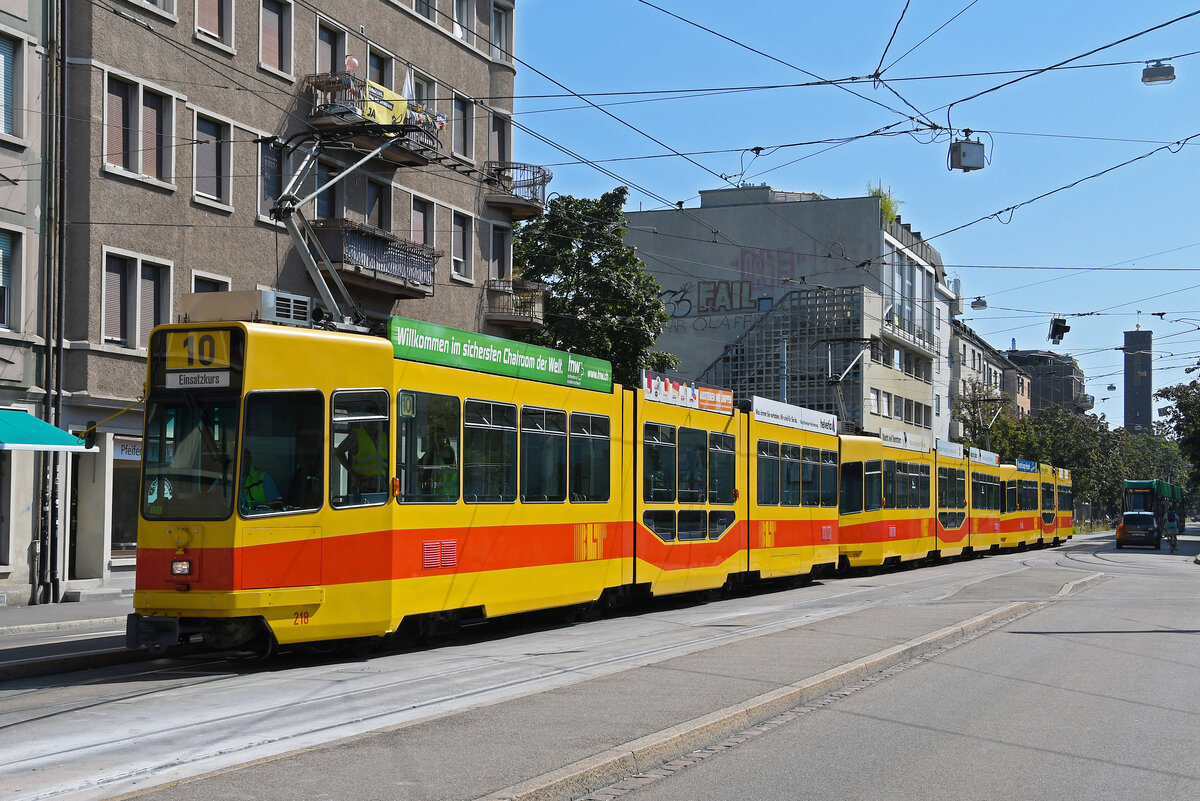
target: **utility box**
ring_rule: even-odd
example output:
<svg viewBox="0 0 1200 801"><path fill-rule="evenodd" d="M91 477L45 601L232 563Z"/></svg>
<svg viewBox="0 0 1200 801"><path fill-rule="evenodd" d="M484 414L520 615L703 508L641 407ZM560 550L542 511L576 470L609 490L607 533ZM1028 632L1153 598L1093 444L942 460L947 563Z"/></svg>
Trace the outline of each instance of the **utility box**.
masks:
<svg viewBox="0 0 1200 801"><path fill-rule="evenodd" d="M984 146L981 142L965 140L951 143L950 156L951 168L963 170L964 172L981 169L985 166Z"/></svg>

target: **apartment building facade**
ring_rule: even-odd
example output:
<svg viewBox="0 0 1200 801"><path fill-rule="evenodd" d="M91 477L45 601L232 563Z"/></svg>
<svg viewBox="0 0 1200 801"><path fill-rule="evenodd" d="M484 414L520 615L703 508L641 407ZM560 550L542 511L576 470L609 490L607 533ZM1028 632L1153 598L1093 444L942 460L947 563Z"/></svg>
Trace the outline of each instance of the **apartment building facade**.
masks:
<svg viewBox="0 0 1200 801"><path fill-rule="evenodd" d="M700 207L626 213L626 238L663 287L662 297L672 317L657 346L680 357L680 376L725 385L742 398L754 393L838 415L847 430L876 432L893 429L913 438L948 439L950 414L943 401L950 381L946 363L952 309L959 291L947 281L940 255L904 222L882 220L879 197L832 199L815 193L778 191L765 185L702 191Z"/></svg>
<svg viewBox="0 0 1200 801"><path fill-rule="evenodd" d="M980 422L989 427L995 415L1006 407L1019 418L1030 413L1032 387L1029 372L1013 363L1003 352L996 349L962 321L953 320L949 362L951 377L949 402L953 409L961 409L963 398L970 398L977 407L979 398L995 398L995 404L984 402L979 409L986 418ZM963 431L962 421L956 419L951 422L950 434L953 439L961 438Z"/></svg>
<svg viewBox="0 0 1200 801"><path fill-rule="evenodd" d="M285 0L113 0L113 4L71 3L64 27L64 172L68 190L62 216L63 332L61 427L79 432L98 421L97 451L73 455L62 470L61 575L70 586L104 585L132 568L138 503L142 389L149 332L156 325L181 318L192 293L256 291L293 299L308 313L323 306L319 289L274 208L311 153L310 169L293 186L299 209L352 297L338 312L364 328L377 328L391 313L499 335L540 322L540 288L522 286L510 273L513 222L541 212L549 172L512 161L513 36L516 7L512 0L334 0L316 5Z"/></svg>
<svg viewBox="0 0 1200 801"><path fill-rule="evenodd" d="M38 567L43 505L49 502L48 470L53 461L53 451L39 450L9 426L53 417L47 385L47 291L42 268L47 256L44 237L45 213L54 196L42 111L53 78L45 68L48 21L43 3L18 0L0 1L0 285L0 461L0 603L27 603Z"/></svg>

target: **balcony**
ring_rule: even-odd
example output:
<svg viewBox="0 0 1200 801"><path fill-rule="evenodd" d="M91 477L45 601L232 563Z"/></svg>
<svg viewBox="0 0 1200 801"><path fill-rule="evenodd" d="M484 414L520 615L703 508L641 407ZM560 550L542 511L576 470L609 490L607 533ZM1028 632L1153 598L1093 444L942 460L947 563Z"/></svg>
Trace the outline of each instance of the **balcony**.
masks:
<svg viewBox="0 0 1200 801"><path fill-rule="evenodd" d="M940 338L934 337L928 329L914 321L897 319L897 315L893 313L886 316L883 322L882 331L899 340L917 347L929 354L936 356L939 352Z"/></svg>
<svg viewBox="0 0 1200 801"><path fill-rule="evenodd" d="M313 94L313 107L307 122L322 132L322 140L347 142L366 150L373 150L388 141L393 140L379 155L380 160L398 166L427 166L439 150L438 131L446 125L443 115L435 116L419 106L414 106L399 94L350 72L331 72L306 75L302 82L303 88Z"/></svg>
<svg viewBox="0 0 1200 801"><path fill-rule="evenodd" d="M552 173L544 167L520 163L488 161L487 166L487 182L489 186L485 199L488 204L508 208L514 221L528 219L538 216L544 210L546 199L546 187L552 177Z"/></svg>
<svg viewBox="0 0 1200 801"><path fill-rule="evenodd" d="M320 243L328 255L333 267L344 281L372 290L387 292L398 298L422 298L433 294L434 264L444 254L429 246L409 241L368 225L345 219L320 219L310 222Z"/></svg>
<svg viewBox="0 0 1200 801"><path fill-rule="evenodd" d="M531 329L543 326L545 317L545 298L548 287L543 283L511 279L490 279L488 283L486 318L489 323L506 326L516 329Z"/></svg>

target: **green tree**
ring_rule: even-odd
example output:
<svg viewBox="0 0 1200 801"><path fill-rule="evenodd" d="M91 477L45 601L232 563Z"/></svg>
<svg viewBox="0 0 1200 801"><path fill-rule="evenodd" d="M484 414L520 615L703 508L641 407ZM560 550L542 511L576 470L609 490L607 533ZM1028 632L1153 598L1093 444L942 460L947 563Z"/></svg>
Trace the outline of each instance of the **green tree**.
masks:
<svg viewBox="0 0 1200 801"><path fill-rule="evenodd" d="M663 289L638 258L635 249L624 241L626 222L621 212L629 190L622 186L595 199L559 195L551 199L544 214L519 226L514 232L514 266L519 278L548 285L545 327L525 334L528 342L608 360L613 366L614 380L632 388L639 385L641 369L668 371L678 364L677 356L654 349L656 341L671 319L659 295Z"/></svg>
<svg viewBox="0 0 1200 801"><path fill-rule="evenodd" d="M952 418L962 423L962 444L992 451L992 432L1001 418L1007 415L1011 417L1010 401L1007 395L995 387L988 387L975 380L970 380L952 410Z"/></svg>
<svg viewBox="0 0 1200 801"><path fill-rule="evenodd" d="M1194 468L1200 465L1200 382L1193 380L1186 384L1180 384L1164 388L1155 393L1156 398L1172 401L1166 415L1167 426L1177 441L1181 452Z"/></svg>

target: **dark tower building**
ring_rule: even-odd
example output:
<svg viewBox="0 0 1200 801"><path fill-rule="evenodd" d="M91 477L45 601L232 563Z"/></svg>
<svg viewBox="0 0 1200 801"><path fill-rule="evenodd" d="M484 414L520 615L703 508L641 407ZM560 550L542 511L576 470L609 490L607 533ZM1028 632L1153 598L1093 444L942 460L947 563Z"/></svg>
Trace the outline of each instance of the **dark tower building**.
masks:
<svg viewBox="0 0 1200 801"><path fill-rule="evenodd" d="M1152 432L1152 396L1153 392L1152 371L1152 332L1147 330L1124 331L1124 426L1130 433Z"/></svg>

